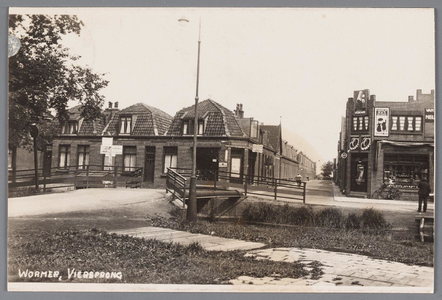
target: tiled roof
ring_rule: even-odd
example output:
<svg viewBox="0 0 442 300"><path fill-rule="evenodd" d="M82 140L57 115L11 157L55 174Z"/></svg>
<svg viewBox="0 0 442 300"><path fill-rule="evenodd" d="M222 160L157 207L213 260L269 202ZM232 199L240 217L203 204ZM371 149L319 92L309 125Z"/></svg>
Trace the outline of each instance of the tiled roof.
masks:
<svg viewBox="0 0 442 300"><path fill-rule="evenodd" d="M103 118L98 118L94 120L90 120L86 121L81 117L81 105L78 105L71 108L66 112L68 112L69 120L74 120L78 121L78 126L79 126L77 135L92 136L97 135L101 135L103 130L105 126ZM54 122L59 123L59 121L54 118ZM60 134L61 132L61 125L60 127Z"/></svg>
<svg viewBox="0 0 442 300"><path fill-rule="evenodd" d="M119 124L120 116L127 115L132 116L132 131L131 135L141 136L148 135L164 135L168 129L172 121L172 117L166 113L154 107L141 103L137 103L118 112L114 115L108 125L104 130L104 135L117 135L119 131Z"/></svg>
<svg viewBox="0 0 442 300"><path fill-rule="evenodd" d="M206 120L205 131L204 135L209 136L230 136L243 137L245 134L235 118L233 112L224 107L218 103L210 99L206 99L198 104L198 113L197 111L198 118L203 118ZM195 106L193 105L177 112L173 120L167 135L182 135L182 120L193 120L195 115Z"/></svg>
<svg viewBox="0 0 442 300"><path fill-rule="evenodd" d="M268 136L270 145L271 145L273 149L277 151L279 150L280 152L280 143L283 142L279 139L281 138L280 131L280 125L261 125L261 129L269 132Z"/></svg>

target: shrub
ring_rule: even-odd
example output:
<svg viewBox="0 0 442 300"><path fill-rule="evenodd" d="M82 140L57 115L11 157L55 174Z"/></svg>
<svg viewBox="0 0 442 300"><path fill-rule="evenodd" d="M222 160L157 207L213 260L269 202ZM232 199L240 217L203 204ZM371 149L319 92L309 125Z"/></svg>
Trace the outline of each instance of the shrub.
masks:
<svg viewBox="0 0 442 300"><path fill-rule="evenodd" d="M307 226L312 225L313 225L314 219L314 213L312 207L302 206L297 209L296 212L293 217L295 219L295 223L292 224Z"/></svg>
<svg viewBox="0 0 442 300"><path fill-rule="evenodd" d="M265 222L281 224L304 225L311 225L314 219L314 215L313 210L309 207L292 207L287 204L281 206L270 204L262 203L257 204L251 204L246 207L243 211L242 216L242 220L247 221L261 222Z"/></svg>
<svg viewBox="0 0 442 300"><path fill-rule="evenodd" d="M360 220L360 216L354 213L349 213L345 221L345 227L348 229L360 229L361 222Z"/></svg>
<svg viewBox="0 0 442 300"><path fill-rule="evenodd" d="M382 212L379 211L372 208L368 208L370 209L364 209L362 214L361 217L361 228L366 229L386 229L390 227L390 225L385 219L382 213Z"/></svg>
<svg viewBox="0 0 442 300"><path fill-rule="evenodd" d="M341 211L339 209L332 207L328 207L317 213L315 217L315 222L317 226L335 228L342 228L344 218Z"/></svg>

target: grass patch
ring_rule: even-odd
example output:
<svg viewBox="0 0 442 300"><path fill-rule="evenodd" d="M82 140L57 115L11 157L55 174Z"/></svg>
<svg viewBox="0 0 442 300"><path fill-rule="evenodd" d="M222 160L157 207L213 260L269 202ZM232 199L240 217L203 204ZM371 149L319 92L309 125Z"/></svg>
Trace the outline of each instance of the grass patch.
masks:
<svg viewBox="0 0 442 300"><path fill-rule="evenodd" d="M414 234L409 232L387 231L357 229L295 226L289 227L278 227L262 225L250 225L244 224L240 221L235 223L221 222L210 222L202 220L192 223L180 220L168 220L157 218L152 220L152 226L166 227L196 233L209 234L229 238L234 238L247 241L266 243L270 247L292 247L317 249L366 255L375 258L417 265L433 266L434 248L432 243L422 243L415 239Z"/></svg>
<svg viewBox="0 0 442 300"><path fill-rule="evenodd" d="M198 244L192 244L185 246L179 244L162 242L157 240L148 240L113 234L109 234L102 230L94 229L90 230L67 230L41 233L23 237L12 234L9 244L8 271L9 281L104 282L145 283L168 284L228 284L230 279L234 279L240 276L264 277L276 274L282 277L294 278L305 277L317 277L321 272L319 266L311 268L299 263L278 262L267 260L256 260L252 257L245 257L243 251L206 251ZM18 269L33 271L47 271L51 270L59 272L59 277L55 278L25 277L20 278ZM121 276L112 278L100 277L100 272L112 272ZM79 271L82 278L73 276Z"/></svg>
<svg viewBox="0 0 442 300"><path fill-rule="evenodd" d="M247 222L257 222L294 225L319 227L357 229L361 228L367 230L381 230L390 229L391 225L386 220L383 213L372 208L363 210L361 214L350 213L346 216L342 213L340 209L333 207L327 207L323 209L314 211L310 206L291 206L287 204L283 205L274 205L270 203L253 203L246 206L242 213L242 219Z"/></svg>

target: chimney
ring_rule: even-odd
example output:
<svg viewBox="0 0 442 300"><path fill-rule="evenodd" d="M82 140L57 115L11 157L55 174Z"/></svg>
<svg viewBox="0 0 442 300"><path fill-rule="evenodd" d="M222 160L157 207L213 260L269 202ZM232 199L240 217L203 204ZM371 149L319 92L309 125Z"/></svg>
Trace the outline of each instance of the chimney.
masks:
<svg viewBox="0 0 442 300"><path fill-rule="evenodd" d="M113 104L110 100L108 103L108 108L111 109L112 109L112 104Z"/></svg>
<svg viewBox="0 0 442 300"><path fill-rule="evenodd" d="M408 102L413 102L414 100L414 96L408 96Z"/></svg>
<svg viewBox="0 0 442 300"><path fill-rule="evenodd" d="M244 118L244 116L243 105L241 104L239 104L239 110L238 112L239 118Z"/></svg>
<svg viewBox="0 0 442 300"><path fill-rule="evenodd" d="M118 106L119 102L117 102L119 101L115 102L114 108L117 109L118 109Z"/></svg>

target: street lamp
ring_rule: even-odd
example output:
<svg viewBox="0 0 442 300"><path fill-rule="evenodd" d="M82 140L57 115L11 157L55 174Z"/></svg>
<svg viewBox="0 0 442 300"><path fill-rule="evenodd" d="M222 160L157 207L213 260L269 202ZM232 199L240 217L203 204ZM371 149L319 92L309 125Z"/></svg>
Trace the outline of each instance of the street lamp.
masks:
<svg viewBox="0 0 442 300"><path fill-rule="evenodd" d="M197 211L196 188L196 167L197 145L198 121L198 102L199 98L198 94L199 90L199 78L200 56L201 34L201 21L200 19L199 28L198 48L197 63L197 71L196 86L195 107L194 122L193 145L193 150L192 171L190 179L189 198L187 209L187 220L192 222L197 220ZM186 18L182 18L178 20L181 24L187 23L189 22Z"/></svg>

